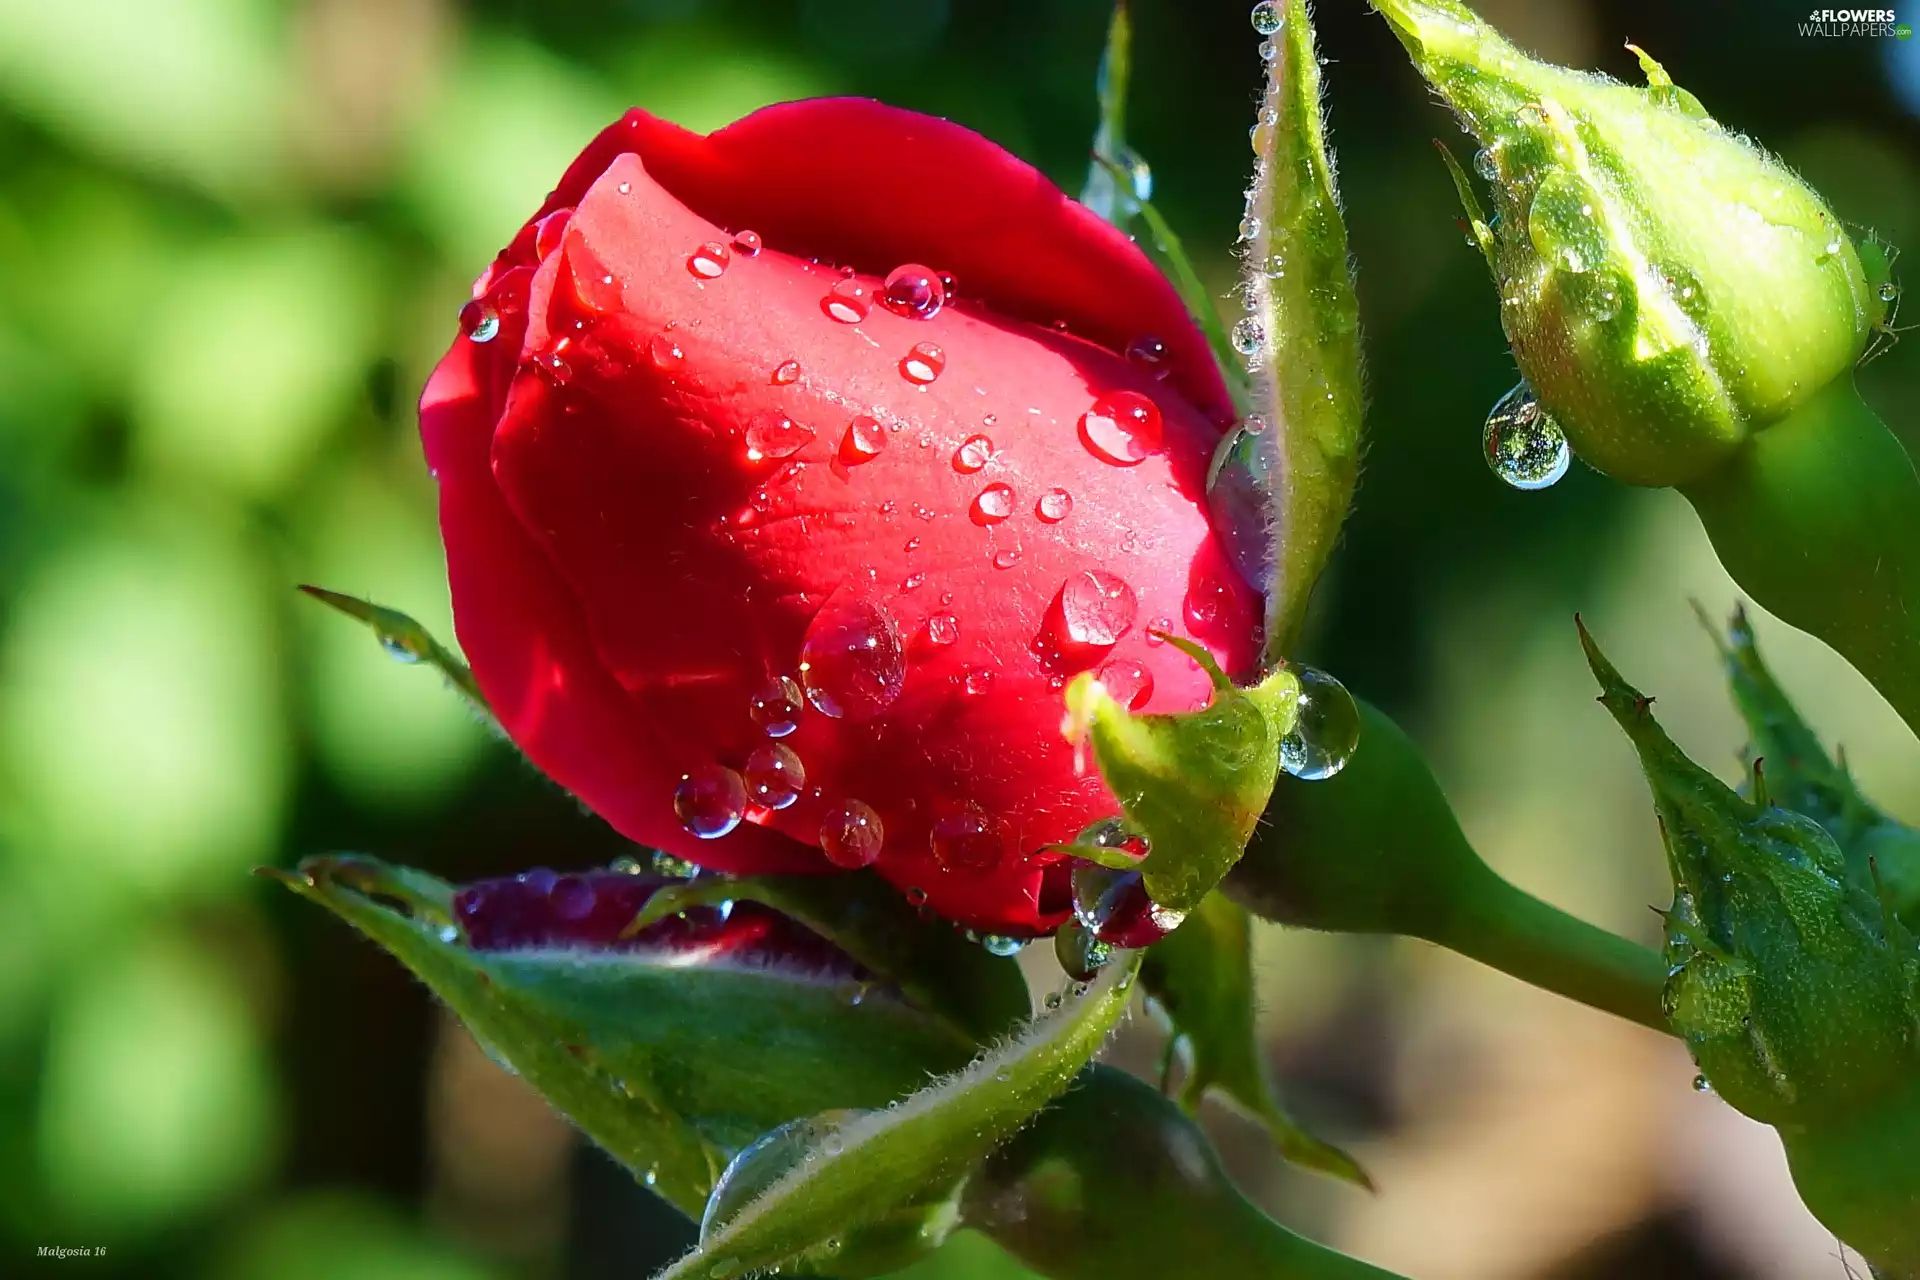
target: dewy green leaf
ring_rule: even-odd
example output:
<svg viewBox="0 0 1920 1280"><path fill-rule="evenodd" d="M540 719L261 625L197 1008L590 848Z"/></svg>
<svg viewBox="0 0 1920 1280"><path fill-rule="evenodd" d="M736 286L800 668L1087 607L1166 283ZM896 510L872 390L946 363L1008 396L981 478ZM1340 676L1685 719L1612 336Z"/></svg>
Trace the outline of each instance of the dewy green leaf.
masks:
<svg viewBox="0 0 1920 1280"><path fill-rule="evenodd" d="M305 594L366 625L390 657L405 663L425 663L438 670L471 705L493 723L491 711L470 669L463 660L436 640L423 626L406 614L353 596L310 585L301 585L299 589Z"/></svg>
<svg viewBox="0 0 1920 1280"><path fill-rule="evenodd" d="M1190 1062L1180 1095L1181 1106L1193 1113L1208 1090L1216 1089L1262 1122L1285 1159L1371 1189L1371 1179L1351 1156L1304 1131L1279 1103L1263 1065L1256 1025L1250 922L1247 911L1216 890L1172 933L1148 949L1142 969L1142 987L1171 1023L1175 1044L1184 1045Z"/></svg>
<svg viewBox="0 0 1920 1280"><path fill-rule="evenodd" d="M326 907L394 955L458 1014L480 1042L631 1171L696 1218L729 1155L772 1127L825 1109L882 1107L919 1087L930 1073L958 1069L976 1049L972 1039L875 984L779 967L737 967L675 951L539 948L477 952L467 946L450 914L450 886L429 876L356 856L304 861L297 873L267 872L297 893Z"/></svg>
<svg viewBox="0 0 1920 1280"><path fill-rule="evenodd" d="M1830 833L1847 859L1850 879L1862 891L1883 891L1910 928L1920 923L1920 833L1884 813L1860 792L1844 764L1834 762L1761 659L1746 610L1736 607L1724 639L1703 611L1700 617L1720 652L1735 703L1749 730L1748 760L1763 779L1771 803L1814 819Z"/></svg>
<svg viewBox="0 0 1920 1280"><path fill-rule="evenodd" d="M1417 747L1385 713L1361 701L1363 750L1335 777L1309 782L1282 775L1245 856L1222 884L1228 894L1264 919L1327 931L1400 934L1432 941L1537 986L1657 1029L1667 1029L1658 1000L1665 971L1659 954L1579 920L1527 894L1493 872L1469 844L1441 788Z"/></svg>
<svg viewBox="0 0 1920 1280"><path fill-rule="evenodd" d="M971 1064L886 1109L821 1127L762 1193L726 1218L705 1221L697 1249L662 1273L660 1280L721 1280L771 1268L811 1253L837 1236L880 1221L903 1208L939 1198L1068 1084L1100 1047L1127 1005L1140 957L1137 951L1116 959L1090 985L1078 988L1016 1035L975 1059Z"/></svg>
<svg viewBox="0 0 1920 1280"><path fill-rule="evenodd" d="M760 902L801 923L886 980L915 1005L946 1019L975 1040L987 1041L1007 1032L1031 1011L1027 986L1015 959L995 956L942 922L925 919L896 890L870 872L834 876L705 877L660 890L648 902L629 933L693 906L743 901Z"/></svg>
<svg viewBox="0 0 1920 1280"><path fill-rule="evenodd" d="M1177 1277L1244 1278L1248 1280L1397 1280L1389 1273L1302 1238L1266 1216L1231 1184L1207 1138L1190 1117L1146 1083L1108 1066L1093 1066L1028 1127L987 1161L964 1189L963 1222L989 1235L1022 1262L1055 1280L1172 1280Z"/></svg>
<svg viewBox="0 0 1920 1280"><path fill-rule="evenodd" d="M1159 906L1178 913L1194 910L1241 856L1272 791L1279 768L1281 741L1295 724L1300 682L1292 670L1282 665L1250 689L1235 689L1205 649L1174 636L1168 640L1208 668L1215 685L1212 703L1197 712L1134 715L1110 695L1091 672L1078 675L1066 690L1068 737L1078 746L1090 744L1101 774L1125 812L1127 825L1148 840L1150 852L1140 864L1149 896Z"/></svg>
<svg viewBox="0 0 1920 1280"><path fill-rule="evenodd" d="M1305 0L1286 0L1280 28L1269 37L1273 53L1253 143L1257 163L1240 230L1244 251L1242 287L1247 313L1234 329L1234 341L1252 376L1251 415L1225 443L1208 492L1216 521L1243 574L1266 590L1268 656L1283 657L1296 642L1311 592L1333 551L1350 505L1357 474L1363 413L1357 303L1349 265L1347 241L1325 137L1319 66Z"/></svg>

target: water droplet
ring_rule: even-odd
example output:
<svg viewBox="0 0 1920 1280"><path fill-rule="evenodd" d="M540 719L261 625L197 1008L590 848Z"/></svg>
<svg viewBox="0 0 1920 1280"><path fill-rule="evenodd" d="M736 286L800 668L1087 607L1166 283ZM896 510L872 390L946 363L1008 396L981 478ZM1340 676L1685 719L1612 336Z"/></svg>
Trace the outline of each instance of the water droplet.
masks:
<svg viewBox="0 0 1920 1280"><path fill-rule="evenodd" d="M935 647L944 648L956 642L959 635L959 625L957 619L951 613L938 613L929 617L926 623L926 633L929 644Z"/></svg>
<svg viewBox="0 0 1920 1280"><path fill-rule="evenodd" d="M945 305L949 289L942 276L919 264L905 264L894 269L887 275L882 292L882 303L889 311L906 318L924 320L932 319Z"/></svg>
<svg viewBox="0 0 1920 1280"><path fill-rule="evenodd" d="M1008 958L1019 954L1027 944L1027 940L1003 935L985 934L980 937L979 941L982 948L992 955L1001 958Z"/></svg>
<svg viewBox="0 0 1920 1280"><path fill-rule="evenodd" d="M1258 48L1258 52L1261 59L1266 62L1273 62L1278 57L1278 47L1274 39L1262 40Z"/></svg>
<svg viewBox="0 0 1920 1280"><path fill-rule="evenodd" d="M1021 556L1017 548L1006 548L996 552L992 558L992 563L995 568L1004 570L1009 569L1018 563Z"/></svg>
<svg viewBox="0 0 1920 1280"><path fill-rule="evenodd" d="M856 279L844 278L835 283L822 300L822 308L829 317L841 323L854 324L866 319L872 308L871 290L866 284Z"/></svg>
<svg viewBox="0 0 1920 1280"><path fill-rule="evenodd" d="M733 250L748 258L756 257L763 246L762 237L754 230L744 229L732 236L731 241Z"/></svg>
<svg viewBox="0 0 1920 1280"><path fill-rule="evenodd" d="M1606 261L1609 246L1605 228L1596 213L1599 203L1598 196L1584 180L1568 170L1555 170L1540 181L1529 207L1526 230L1535 248L1545 260L1558 269L1577 274L1590 272Z"/></svg>
<svg viewBox="0 0 1920 1280"><path fill-rule="evenodd" d="M698 247L687 259L688 270L696 277L702 279L715 279L726 271L730 258L728 248L716 242L707 242Z"/></svg>
<svg viewBox="0 0 1920 1280"><path fill-rule="evenodd" d="M904 649L897 625L884 607L865 597L840 597L829 600L809 625L801 648L800 679L811 705L829 717L863 720L879 713L897 698L905 677Z"/></svg>
<svg viewBox="0 0 1920 1280"><path fill-rule="evenodd" d="M962 807L936 818L930 830L930 847L936 862L947 871L981 872L997 866L1004 855L1004 838L999 825L976 804L967 801Z"/></svg>
<svg viewBox="0 0 1920 1280"><path fill-rule="evenodd" d="M970 508L970 517L974 523L984 526L1000 523L1009 517L1014 507L1014 490L1004 482L987 485L974 499Z"/></svg>
<svg viewBox="0 0 1920 1280"><path fill-rule="evenodd" d="M812 430L777 412L770 412L757 417L750 422L745 433L748 460L755 462L767 459L782 459L790 457L805 447L815 437Z"/></svg>
<svg viewBox="0 0 1920 1280"><path fill-rule="evenodd" d="M1154 918L1155 906L1147 892L1142 873L1081 862L1072 871L1073 906L1077 922L1097 940L1114 947L1135 948L1154 944L1171 931Z"/></svg>
<svg viewBox="0 0 1920 1280"><path fill-rule="evenodd" d="M1284 21L1282 10L1276 0L1261 0L1251 9L1250 20L1256 32L1264 36L1271 36L1280 30Z"/></svg>
<svg viewBox="0 0 1920 1280"><path fill-rule="evenodd" d="M975 434L963 441L953 456L954 469L964 475L980 471L992 460L995 450L993 443L987 436Z"/></svg>
<svg viewBox="0 0 1920 1280"><path fill-rule="evenodd" d="M1244 356L1253 356L1259 353L1265 338L1264 328L1260 321L1251 316L1246 316L1235 322L1230 334L1232 345Z"/></svg>
<svg viewBox="0 0 1920 1280"><path fill-rule="evenodd" d="M1899 298L1902 288L1896 283L1889 281L1880 284L1877 291L1878 298L1883 302L1890 303ZM474 341L483 341L485 340L474 336Z"/></svg>
<svg viewBox="0 0 1920 1280"><path fill-rule="evenodd" d="M916 343L900 363L901 374L909 381L919 385L929 384L936 380L945 368L945 358L943 350L937 345L926 342Z"/></svg>
<svg viewBox="0 0 1920 1280"><path fill-rule="evenodd" d="M1174 624L1172 618L1162 615L1149 620L1145 643L1151 647L1158 647L1164 644L1166 636L1173 633Z"/></svg>
<svg viewBox="0 0 1920 1280"><path fill-rule="evenodd" d="M536 257L543 260L559 248L573 213L573 209L569 207L553 211L540 219L535 225L534 245Z"/></svg>
<svg viewBox="0 0 1920 1280"><path fill-rule="evenodd" d="M798 683L790 677L782 675L775 677L749 700L749 714L754 723L769 737L778 738L787 736L795 731L804 706L802 692Z"/></svg>
<svg viewBox="0 0 1920 1280"><path fill-rule="evenodd" d="M901 591L910 592L916 590L926 582L926 574L918 570L907 575L901 582Z"/></svg>
<svg viewBox="0 0 1920 1280"><path fill-rule="evenodd" d="M867 462L880 454L885 447L886 433L881 424L871 416L859 415L850 421L840 449L841 461L850 466Z"/></svg>
<svg viewBox="0 0 1920 1280"><path fill-rule="evenodd" d="M1138 606L1135 591L1123 578L1104 570L1092 569L1075 574L1067 579L1061 593L1061 608L1068 636L1076 644L1103 647L1114 645L1134 624Z"/></svg>
<svg viewBox="0 0 1920 1280"><path fill-rule="evenodd" d="M785 809L795 802L805 787L805 771L801 759L792 749L781 743L767 743L756 748L747 756L743 776L748 796L753 803L775 810Z"/></svg>
<svg viewBox="0 0 1920 1280"><path fill-rule="evenodd" d="M735 1155L715 1183L702 1215L698 1239L703 1248L740 1212L781 1179L813 1159L830 1136L865 1113L854 1110L833 1110L791 1121L763 1135ZM731 1260L716 1263L716 1276L731 1276L738 1265Z"/></svg>
<svg viewBox="0 0 1920 1280"><path fill-rule="evenodd" d="M1079 432L1084 445L1101 460L1120 466L1134 466L1161 449L1163 430L1161 413L1154 401L1138 392L1122 390L1110 392L1100 397L1080 419Z"/></svg>
<svg viewBox="0 0 1920 1280"><path fill-rule="evenodd" d="M1552 486L1568 472L1572 455L1566 436L1555 420L1540 405L1529 384L1523 381L1501 398L1488 415L1483 430L1483 450L1489 466L1498 477L1514 488L1531 491Z"/></svg>
<svg viewBox="0 0 1920 1280"><path fill-rule="evenodd" d="M1036 514L1039 519L1048 523L1056 523L1065 519L1071 512L1073 505L1072 495L1065 489L1056 487L1044 492L1036 502Z"/></svg>
<svg viewBox="0 0 1920 1280"><path fill-rule="evenodd" d="M823 820L819 836L820 849L830 862L844 869L856 869L871 865L879 857L884 841L884 829L878 814L868 805L857 799L849 799L832 808Z"/></svg>
<svg viewBox="0 0 1920 1280"><path fill-rule="evenodd" d="M1496 148L1489 147L1478 150L1473 157L1473 167L1480 177L1489 182L1497 181L1500 174L1499 158Z"/></svg>
<svg viewBox="0 0 1920 1280"><path fill-rule="evenodd" d="M1242 579L1257 590L1266 590L1273 560L1272 475L1279 444L1262 419L1254 415L1237 426L1217 449L1207 484L1208 509L1214 529Z"/></svg>
<svg viewBox="0 0 1920 1280"><path fill-rule="evenodd" d="M1704 1074L1697 1074L1692 1081L1692 1087L1697 1093L1710 1094L1714 1092L1712 1084Z"/></svg>
<svg viewBox="0 0 1920 1280"><path fill-rule="evenodd" d="M483 344L492 341L498 334L501 323L499 315L493 307L479 300L474 300L464 304L459 313L460 327L471 342Z"/></svg>
<svg viewBox="0 0 1920 1280"><path fill-rule="evenodd" d="M962 690L969 697L980 697L990 692L994 682L994 675L991 670L983 668L975 668L968 671L962 679Z"/></svg>
<svg viewBox="0 0 1920 1280"><path fill-rule="evenodd" d="M1258 216L1248 213L1241 219L1238 229L1238 236L1241 241L1249 241L1258 236L1262 225L1261 220Z"/></svg>
<svg viewBox="0 0 1920 1280"><path fill-rule="evenodd" d="M532 360L536 367L557 385L565 386L570 380L573 372L570 364L561 353L561 345L557 343L554 349L534 355Z"/></svg>
<svg viewBox="0 0 1920 1280"><path fill-rule="evenodd" d="M1170 352L1166 343L1157 336L1148 334L1137 337L1129 344L1125 354L1128 361L1137 367L1150 370L1161 370L1169 358Z"/></svg>
<svg viewBox="0 0 1920 1280"><path fill-rule="evenodd" d="M648 343L649 360L658 368L665 370L678 367L685 360L685 352L670 333L662 332L652 336Z"/></svg>
<svg viewBox="0 0 1920 1280"><path fill-rule="evenodd" d="M1152 696L1154 681L1151 671L1143 664L1132 659L1116 658L1101 666L1095 677L1113 699L1130 711L1136 711L1143 707Z"/></svg>
<svg viewBox="0 0 1920 1280"><path fill-rule="evenodd" d="M772 385L789 385L797 381L801 373L801 366L797 360L787 359L777 366L772 375L771 379Z"/></svg>
<svg viewBox="0 0 1920 1280"><path fill-rule="evenodd" d="M1054 942L1056 959L1068 976L1076 981L1091 981L1111 959L1113 947L1099 939L1075 918L1062 925L1056 933Z"/></svg>
<svg viewBox="0 0 1920 1280"><path fill-rule="evenodd" d="M1337 679L1313 667L1294 666L1300 685L1294 728L1281 740L1280 767L1291 776L1311 781L1333 777L1345 767L1360 739L1360 716L1353 697Z"/></svg>
<svg viewBox="0 0 1920 1280"><path fill-rule="evenodd" d="M684 775L675 790L673 798L674 809L683 827L690 833L702 839L713 839L725 836L737 827L746 809L747 798L745 786L739 774L722 765L709 765Z"/></svg>

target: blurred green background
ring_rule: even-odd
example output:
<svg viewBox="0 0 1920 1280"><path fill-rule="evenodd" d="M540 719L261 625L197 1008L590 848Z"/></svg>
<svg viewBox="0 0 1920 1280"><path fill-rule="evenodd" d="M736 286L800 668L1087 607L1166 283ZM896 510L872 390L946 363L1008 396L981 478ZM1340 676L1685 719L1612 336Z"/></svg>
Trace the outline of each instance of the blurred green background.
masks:
<svg viewBox="0 0 1920 1280"><path fill-rule="evenodd" d="M1077 188L1085 172L1104 0L8 0L0 5L0 1270L54 1265L106 1275L333 1278L642 1275L688 1232L484 1057L389 960L247 870L338 847L369 850L455 876L606 861L621 842L481 731L429 673L387 662L364 633L292 593L307 580L404 608L452 639L430 487L415 440L413 402L473 278L593 132L631 102L701 130L782 98L857 92L961 120ZM1369 344L1372 440L1357 513L1316 618L1312 657L1394 711L1423 740L1487 856L1532 890L1621 931L1651 939L1663 880L1654 827L1628 750L1592 702L1569 622L1578 607L1687 748L1731 773L1738 734L1688 597L1723 612L1734 595L1678 498L1624 490L1580 469L1549 493L1507 492L1478 458L1479 420L1516 375L1429 136L1457 137L1360 0L1321 0L1322 45ZM1414 944L1266 932L1259 943L1271 1060L1300 1112L1367 1160L1383 1189L1375 1198L1279 1168L1253 1126L1222 1112L1208 1121L1247 1191L1296 1226L1420 1278L1842 1276L1838 1247L1796 1205L1773 1137L1686 1086L1692 1070L1675 1046ZM1920 229L1920 42L1803 38L1801 1L1503 0L1482 7L1524 44L1557 59L1629 75L1628 37L1653 52L1724 121L1784 152L1854 221L1908 244ZM1244 3L1140 0L1131 140L1155 165L1157 199L1224 294L1259 67ZM1863 682L1819 646L1761 618L1760 637L1813 718L1885 805L1920 820L1920 750ZM1872 400L1920 445L1920 343L1901 344L1863 373ZM962 1241L926 1270L950 1278L1016 1274L979 1241ZM1159 1033L1137 1018L1112 1054L1149 1064ZM41 1246L105 1250L55 1265Z"/></svg>

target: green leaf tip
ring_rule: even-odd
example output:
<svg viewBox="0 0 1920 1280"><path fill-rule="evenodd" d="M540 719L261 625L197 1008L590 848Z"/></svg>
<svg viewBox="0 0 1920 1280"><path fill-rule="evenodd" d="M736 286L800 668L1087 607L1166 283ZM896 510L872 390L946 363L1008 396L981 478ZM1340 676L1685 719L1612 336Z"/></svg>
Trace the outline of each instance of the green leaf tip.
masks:
<svg viewBox="0 0 1920 1280"><path fill-rule="evenodd" d="M1173 1037L1168 1047L1183 1046L1190 1064L1178 1098L1182 1107L1193 1114L1208 1091L1216 1091L1264 1125L1280 1154L1290 1162L1372 1190L1372 1179L1352 1156L1306 1131L1282 1106L1266 1073L1257 1031L1250 920L1247 911L1216 890L1175 931L1146 950L1141 982L1151 1001L1170 1023Z"/></svg>
<svg viewBox="0 0 1920 1280"><path fill-rule="evenodd" d="M1208 706L1194 712L1134 714L1109 694L1092 673L1082 672L1066 688L1066 735L1079 749L1090 745L1101 774L1122 807L1129 827L1146 838L1150 851L1138 865L1153 903L1174 912L1188 912L1199 904L1240 857L1267 802L1279 770L1281 741L1295 727L1301 680L1290 668L1281 665L1249 689L1234 688L1203 648L1174 640L1210 670L1216 689Z"/></svg>
<svg viewBox="0 0 1920 1280"><path fill-rule="evenodd" d="M297 590L366 625L389 656L404 663L425 663L440 672L449 682L490 724L494 722L490 708L469 667L461 658L437 640L419 623L407 614L354 596L307 584L300 584Z"/></svg>
<svg viewBox="0 0 1920 1280"><path fill-rule="evenodd" d="M956 1070L975 1052L975 1039L903 1000L883 984L779 967L695 962L676 950L539 947L481 952L467 946L450 910L454 888L432 876L357 855L305 859L294 872L267 872L294 892L325 907L397 958L451 1008L492 1056L510 1067L622 1164L690 1216L698 1217L728 1157L768 1129L829 1109L884 1107L922 1085L928 1074Z"/></svg>
<svg viewBox="0 0 1920 1280"><path fill-rule="evenodd" d="M1606 706L1634 745L1649 784L1675 887L1673 906L1664 916L1669 973L1663 1007L1708 1080L1727 1102L1758 1120L1785 1126L1820 1126L1851 1117L1920 1076L1920 954L1910 933L1877 894L1849 879L1847 860L1826 829L1811 818L1739 795L1687 758L1658 725L1651 700L1628 684L1582 625L1581 638Z"/></svg>
<svg viewBox="0 0 1920 1280"><path fill-rule="evenodd" d="M1311 593L1338 540L1356 484L1364 410L1357 306L1344 225L1325 133L1319 60L1305 0L1288 0L1279 8L1259 115L1251 135L1256 163L1240 228L1242 263L1240 291L1246 310L1232 336L1251 376L1250 415L1225 442L1208 491L1215 523L1244 577L1262 585L1267 597L1268 657L1278 660L1296 643Z"/></svg>
<svg viewBox="0 0 1920 1280"><path fill-rule="evenodd" d="M1681 485L1715 469L1752 435L1777 422L1855 365L1884 311L1856 250L1823 198L1760 147L1723 127L1651 57L1635 47L1648 83L1642 88L1532 59L1454 0L1373 0L1421 73L1480 142L1475 168L1489 184L1499 217L1484 246L1500 296L1501 317L1522 373L1584 460L1624 482Z"/></svg>
<svg viewBox="0 0 1920 1280"><path fill-rule="evenodd" d="M848 1118L800 1146L782 1171L728 1215L708 1215L697 1248L660 1274L659 1280L727 1280L816 1255L837 1237L882 1221L901 1210L941 1200L987 1156L1067 1086L1099 1049L1127 1006L1140 960L1138 951L1121 954L1090 983L1077 985L1032 1022L955 1073L937 1080L885 1109Z"/></svg>

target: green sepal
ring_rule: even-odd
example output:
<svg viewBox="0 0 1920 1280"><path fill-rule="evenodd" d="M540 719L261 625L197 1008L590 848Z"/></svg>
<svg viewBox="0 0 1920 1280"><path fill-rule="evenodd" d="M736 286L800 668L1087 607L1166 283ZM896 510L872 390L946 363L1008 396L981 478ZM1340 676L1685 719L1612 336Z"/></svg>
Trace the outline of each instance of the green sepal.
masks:
<svg viewBox="0 0 1920 1280"><path fill-rule="evenodd" d="M1639 88L1530 58L1457 0L1370 0L1400 40L1417 70L1478 139L1499 222L1480 242L1501 297L1501 317L1521 371L1584 461L1629 484L1679 485L1711 472L1752 435L1782 418L1852 367L1883 318L1884 306L1836 217L1820 196L1763 149L1719 125L1648 56L1639 53L1649 84Z"/></svg>
<svg viewBox="0 0 1920 1280"><path fill-rule="evenodd" d="M1189 713L1135 715L1109 695L1092 673L1083 672L1066 687L1067 734L1077 746L1090 742L1102 776L1125 812L1128 827L1147 838L1150 851L1139 865L1150 897L1159 906L1179 913L1194 910L1241 856L1278 777L1281 739L1293 728L1300 682L1288 667L1280 666L1247 690L1235 688L1204 648L1178 637L1166 638L1206 667L1215 687L1209 706Z"/></svg>
<svg viewBox="0 0 1920 1280"><path fill-rule="evenodd" d="M1633 743L1650 786L1675 887L1674 905L1665 917L1669 974L1663 1004L1708 1081L1727 1102L1755 1119L1785 1127L1820 1127L1853 1117L1920 1078L1920 952L1912 935L1875 892L1852 883L1844 856L1826 829L1808 817L1741 796L1687 758L1661 729L1652 712L1653 701L1626 683L1582 626L1580 636L1605 706Z"/></svg>
<svg viewBox="0 0 1920 1280"><path fill-rule="evenodd" d="M1372 1190L1372 1180L1351 1156L1305 1131L1281 1106L1263 1064L1257 1032L1250 919L1246 910L1217 891L1208 895L1177 929L1147 950L1141 976L1144 991L1170 1022L1175 1044L1184 1045L1189 1064L1177 1101L1192 1115L1208 1091L1217 1091L1261 1122L1285 1160Z"/></svg>
<svg viewBox="0 0 1920 1280"><path fill-rule="evenodd" d="M1736 607L1724 637L1702 610L1701 619L1720 653L1734 701L1749 731L1748 761L1763 782L1771 803L1814 819L1833 837L1847 861L1849 879L1858 890L1885 894L1909 928L1920 923L1920 832L1884 813L1860 792L1844 763L1834 761L1762 660L1745 607Z"/></svg>
<svg viewBox="0 0 1920 1280"><path fill-rule="evenodd" d="M1103 1064L1087 1069L1061 1097L983 1165L965 1188L962 1221L987 1235L1025 1264L1055 1280L1167 1280L1171 1277L1257 1277L1275 1280L1395 1280L1393 1274L1304 1239L1267 1217L1230 1183L1205 1135L1190 1116L1148 1084Z"/></svg>
<svg viewBox="0 0 1920 1280"><path fill-rule="evenodd" d="M486 1050L521 1076L608 1152L678 1207L696 1218L730 1154L778 1124L831 1108L881 1108L919 1087L929 1073L955 1070L977 1047L949 1024L870 984L777 968L736 968L723 963L691 964L672 952L541 949L477 952L467 948L450 913L452 887L427 875L362 857L308 858L296 872L264 871L302 896L323 905L399 959L459 1016Z"/></svg>
<svg viewBox="0 0 1920 1280"><path fill-rule="evenodd" d="M494 724L491 710L469 667L459 656L435 639L422 625L405 613L352 596L304 583L298 588L301 592L366 625L384 650L398 661L427 664L440 672L471 705Z"/></svg>
<svg viewBox="0 0 1920 1280"><path fill-rule="evenodd" d="M785 1174L724 1220L704 1223L699 1246L660 1275L660 1280L720 1280L781 1266L816 1253L836 1237L882 1222L904 1208L936 1200L1061 1091L1098 1050L1127 1006L1141 953L1120 955L1092 983L1076 987L1015 1035L891 1107L824 1128Z"/></svg>
<svg viewBox="0 0 1920 1280"><path fill-rule="evenodd" d="M771 907L819 934L869 970L881 975L912 1004L945 1020L971 1038L985 1042L1005 1033L1030 1013L1030 995L1016 959L995 956L942 922L924 918L876 874L860 872L837 876L704 877L656 890L627 932L633 934L653 923L692 907L750 900Z"/></svg>
<svg viewBox="0 0 1920 1280"><path fill-rule="evenodd" d="M1357 478L1364 410L1356 293L1322 113L1320 68L1305 0L1283 0L1283 26L1274 34L1259 122L1252 131L1256 163L1242 224L1243 256L1241 291L1256 342L1241 345L1252 381L1246 464L1217 474L1209 495L1217 520L1243 574L1262 585L1267 597L1267 654L1274 661L1292 651L1312 590L1338 542Z"/></svg>
<svg viewBox="0 0 1920 1280"><path fill-rule="evenodd" d="M1658 953L1576 919L1525 893L1493 872L1472 848L1421 751L1388 716L1360 699L1363 747L1337 776L1315 782L1282 776L1245 856L1222 883L1225 892L1259 916L1286 924L1329 931L1398 934L1426 939L1543 988L1651 1027L1667 1029L1659 1001L1665 970Z"/></svg>

